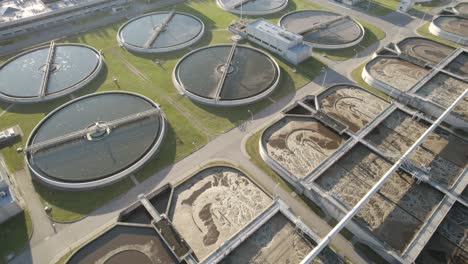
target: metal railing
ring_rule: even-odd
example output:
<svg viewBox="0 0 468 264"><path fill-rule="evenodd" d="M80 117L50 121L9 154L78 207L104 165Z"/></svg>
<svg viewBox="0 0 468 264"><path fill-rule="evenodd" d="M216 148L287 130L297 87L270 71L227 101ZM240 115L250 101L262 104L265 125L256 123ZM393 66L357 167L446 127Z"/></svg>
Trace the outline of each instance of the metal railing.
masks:
<svg viewBox="0 0 468 264"><path fill-rule="evenodd" d="M46 95L48 85L49 81L50 70L53 63L55 54L55 50L56 46L54 41L51 41L49 49L49 51L47 59L45 66L44 73L41 84L40 92L40 96L43 97Z"/></svg>
<svg viewBox="0 0 468 264"><path fill-rule="evenodd" d="M156 40L160 35L167 27L170 21L174 16L175 14L175 10L171 11L162 23L157 25L153 27L150 35L147 41L145 42L144 47L145 48L147 49L151 47Z"/></svg>
<svg viewBox="0 0 468 264"><path fill-rule="evenodd" d="M220 79L217 85L215 97L214 96L215 100L219 100L220 95L226 79L228 73L230 69L231 63L234 56L235 51L238 43L234 42L231 48L227 58L226 61L222 67L224 67L224 69L222 69L222 74Z"/></svg>

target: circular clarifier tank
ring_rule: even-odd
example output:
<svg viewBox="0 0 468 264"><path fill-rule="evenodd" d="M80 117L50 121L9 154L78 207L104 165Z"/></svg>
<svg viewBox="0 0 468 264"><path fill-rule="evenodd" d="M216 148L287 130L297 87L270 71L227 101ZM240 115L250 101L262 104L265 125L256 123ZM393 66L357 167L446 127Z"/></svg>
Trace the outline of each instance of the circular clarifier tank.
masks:
<svg viewBox="0 0 468 264"><path fill-rule="evenodd" d="M99 187L115 182L127 176L145 164L158 150L164 138L166 127L166 123L163 112L156 103L140 95L126 92L104 92L81 97L63 105L46 116L33 130L24 149L27 164L35 176L48 185L64 189L87 189Z"/></svg>
<svg viewBox="0 0 468 264"><path fill-rule="evenodd" d="M280 77L280 68L273 58L260 50L245 46L234 44L224 44L205 47L192 51L181 59L176 66L173 73L173 81L175 86L183 93L193 100L201 103L213 105L232 106L241 105L255 102L264 98L270 94L278 85Z"/></svg>
<svg viewBox="0 0 468 264"><path fill-rule="evenodd" d="M263 15L275 13L280 11L284 9L288 4L288 0L217 0L218 6L225 10L235 14L254 15Z"/></svg>
<svg viewBox="0 0 468 264"><path fill-rule="evenodd" d="M0 100L15 103L29 103L45 101L57 98L73 92L83 87L93 80L99 73L103 64L103 60L100 52L93 48L85 45L77 44L58 44L52 43L49 45L40 47L26 51L10 59L0 66Z"/></svg>
<svg viewBox="0 0 468 264"><path fill-rule="evenodd" d="M159 12L147 14L138 17L131 20L126 23L119 29L117 37L120 44L130 51L146 53L156 53L173 51L187 47L195 43L203 36L204 30L204 25L202 21L193 15L182 13L171 11L173 12Z"/></svg>
<svg viewBox="0 0 468 264"><path fill-rule="evenodd" d="M320 10L301 10L289 13L283 16L279 21L279 25L287 30L301 35L304 37L304 41L313 47L327 49L337 49L351 47L361 42L364 37L365 31L361 24L348 16L344 16L340 14L332 12Z"/></svg>

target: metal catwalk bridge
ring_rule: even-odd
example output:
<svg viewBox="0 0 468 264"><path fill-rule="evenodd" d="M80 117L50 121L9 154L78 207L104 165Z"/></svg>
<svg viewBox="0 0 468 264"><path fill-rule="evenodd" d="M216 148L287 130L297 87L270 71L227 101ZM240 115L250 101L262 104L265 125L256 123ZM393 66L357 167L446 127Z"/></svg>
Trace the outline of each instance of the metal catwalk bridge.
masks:
<svg viewBox="0 0 468 264"><path fill-rule="evenodd" d="M156 40L160 35L161 33L165 31L169 23L174 16L175 14L175 10L171 11L162 23L157 25L153 27L150 33L150 35L147 41L145 42L144 47L145 48L147 49L151 47Z"/></svg>
<svg viewBox="0 0 468 264"><path fill-rule="evenodd" d="M107 122L97 122L89 127L78 131L74 132L58 137L50 139L28 146L22 150L26 153L29 152L31 153L63 144L76 140L84 138L95 133L102 132L110 133L110 130L126 124L134 122L150 117L159 113L161 110L154 108L149 110L131 115Z"/></svg>

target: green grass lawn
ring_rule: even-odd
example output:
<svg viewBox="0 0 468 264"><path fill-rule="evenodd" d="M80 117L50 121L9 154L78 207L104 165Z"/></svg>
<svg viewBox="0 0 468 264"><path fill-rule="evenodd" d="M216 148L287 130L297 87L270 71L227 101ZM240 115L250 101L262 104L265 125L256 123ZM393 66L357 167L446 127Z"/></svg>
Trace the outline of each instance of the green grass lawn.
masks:
<svg viewBox="0 0 468 264"><path fill-rule="evenodd" d="M433 9L434 8L439 6L445 2L444 0L434 0L427 3L422 3L414 4L413 7L414 9L422 11L429 11Z"/></svg>
<svg viewBox="0 0 468 264"><path fill-rule="evenodd" d="M319 53L328 58L334 60L347 60L357 55L355 54L361 51L375 43L385 38L385 32L378 27L366 22L359 21L365 29L365 35L363 39L359 44L349 48L333 50L318 49L314 49L314 53L315 52Z"/></svg>
<svg viewBox="0 0 468 264"><path fill-rule="evenodd" d="M118 29L124 21L89 32L60 40L56 42L71 42L88 44L103 52L107 66L97 79L86 88L74 93L75 97L97 92L121 89L142 94L159 103L168 118L169 126L168 134L160 152L148 165L135 174L141 182L161 169L183 158L201 147L214 137L231 129L250 116L248 109L255 113L272 103L269 99L248 106L229 108L218 108L199 105L178 94L172 83L171 74L176 63L189 49L160 55L139 55L130 53L119 47L115 38ZM36 183L36 189L43 203L49 203L53 208L51 217L57 220L64 221L79 219L132 187L132 183L127 180L96 191L72 192L55 191ZM22 141L1 150L10 171L16 171L24 167L23 155L15 151L18 147L24 145L32 129L45 115L60 105L70 100L71 96L45 103L30 105L16 105L1 117L0 129L19 124L24 133ZM204 21L207 31L203 39L195 45L191 49L213 44L228 43L230 34L226 29L228 24L237 17L227 12L221 12L213 0L204 0L177 5L177 10L194 14ZM290 65L275 56L282 70L281 84L270 97L275 100L303 86L317 76L324 65L312 57L294 70ZM293 7L317 7L304 0L292 0L289 5ZM0 104L0 113L7 108L9 104ZM157 66L153 62L157 57L161 62L161 66ZM118 86L112 81L115 76L118 80Z"/></svg>
<svg viewBox="0 0 468 264"><path fill-rule="evenodd" d="M73 251L71 251L67 253L60 258L56 263L57 264L66 264L66 262L71 255L72 255Z"/></svg>
<svg viewBox="0 0 468 264"><path fill-rule="evenodd" d="M430 22L428 22L424 24L416 30L418 34L426 38L431 39L438 42L454 47L460 47L460 45L454 42L438 37L429 32L429 30Z"/></svg>
<svg viewBox="0 0 468 264"><path fill-rule="evenodd" d="M35 189L40 195L41 202L44 204L49 204L52 208L49 216L56 220L65 221L71 221L76 220L86 215L90 212L100 207L112 199L127 192L130 188L134 186L132 181L129 179L125 179L117 183L100 189L82 192L76 192L62 191L44 187L42 184L34 183Z"/></svg>
<svg viewBox="0 0 468 264"><path fill-rule="evenodd" d="M366 12L376 16L384 16L390 13L391 12L396 10L400 3L399 1L395 0L368 0L363 2L358 5L358 6L366 11Z"/></svg>
<svg viewBox="0 0 468 264"><path fill-rule="evenodd" d="M4 223L0 225L0 263L5 263L4 261L5 257L12 253L16 254L20 254L25 247L28 241L32 231L32 223L28 212L26 211L23 213L21 213Z"/></svg>

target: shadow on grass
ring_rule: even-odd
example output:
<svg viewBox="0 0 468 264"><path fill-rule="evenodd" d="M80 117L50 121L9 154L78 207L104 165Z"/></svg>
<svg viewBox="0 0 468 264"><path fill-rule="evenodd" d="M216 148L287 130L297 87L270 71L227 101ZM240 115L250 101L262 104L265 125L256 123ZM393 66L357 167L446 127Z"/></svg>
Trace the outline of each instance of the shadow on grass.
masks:
<svg viewBox="0 0 468 264"><path fill-rule="evenodd" d="M6 263L6 257L11 254L18 255L24 250L27 250L29 247L28 241L31 234L32 228L31 222L28 213L22 212L0 225L0 236L1 240L0 253L0 263ZM31 262L23 262L26 263L32 263L32 259ZM27 261L27 259L23 259L23 261Z"/></svg>
<svg viewBox="0 0 468 264"><path fill-rule="evenodd" d="M71 221L76 220L91 213L91 212L107 203L113 199L127 192L134 185L130 179L126 178L116 183L99 189L83 191L69 191L54 189L40 183L33 179L33 184L43 203L48 203L52 208L49 216L55 220L60 221Z"/></svg>
<svg viewBox="0 0 468 264"><path fill-rule="evenodd" d="M190 6L186 4L182 4L184 5L179 5L176 7L176 11L188 13L193 15L202 20L205 26L205 29L215 28L217 26L216 22L204 14L195 9ZM207 3L211 5L211 2L207 2Z"/></svg>
<svg viewBox="0 0 468 264"><path fill-rule="evenodd" d="M177 135L169 122L167 122L168 128L166 132L166 136L163 141L163 143L159 151L154 158L149 161L145 166L136 173L136 178L141 182L147 179L156 173L165 168L169 166L173 166L176 161L176 146L187 144L193 144L190 142L185 142L181 139Z"/></svg>
<svg viewBox="0 0 468 264"><path fill-rule="evenodd" d="M105 41L106 40L110 37L112 37L112 39L115 39L115 36L111 36L108 31L110 30L112 32L117 32L121 25L125 20L126 19L122 19L122 20L115 22L111 25L107 25L96 29L83 32L80 32L73 35L64 37L63 39L68 43L82 43L87 44L88 42L87 38L92 37L97 37L101 38ZM117 44L117 42L114 43Z"/></svg>
<svg viewBox="0 0 468 264"><path fill-rule="evenodd" d="M307 78L309 82L314 80L314 79L320 75L320 71L325 67L327 67L327 65L326 65L319 60L313 57L310 57L310 58L303 62L296 68L297 72L301 74Z"/></svg>
<svg viewBox="0 0 468 264"><path fill-rule="evenodd" d="M370 15L377 16L377 17L384 16L394 11L393 6L383 4L378 2L366 0L356 6L362 11Z"/></svg>

